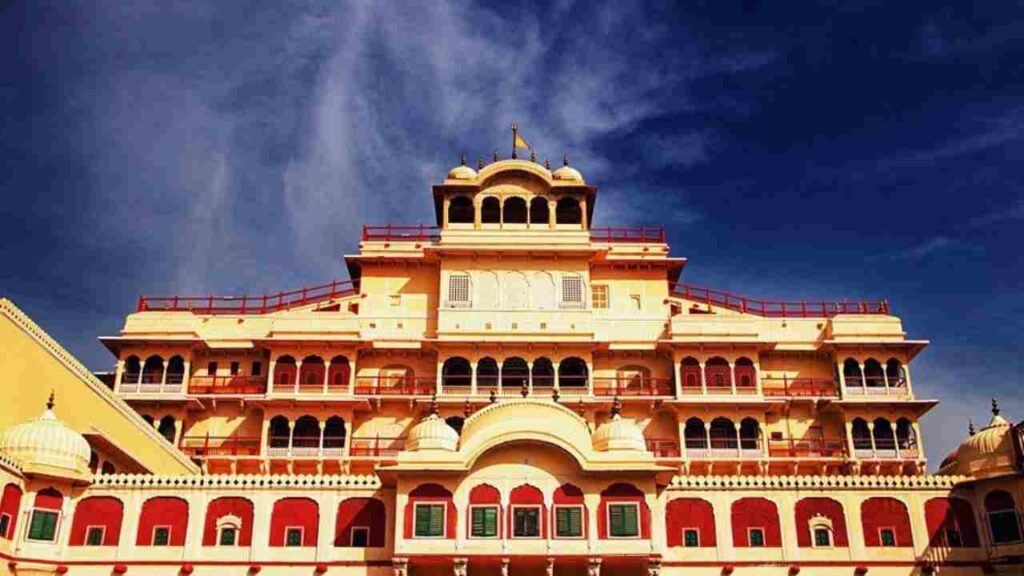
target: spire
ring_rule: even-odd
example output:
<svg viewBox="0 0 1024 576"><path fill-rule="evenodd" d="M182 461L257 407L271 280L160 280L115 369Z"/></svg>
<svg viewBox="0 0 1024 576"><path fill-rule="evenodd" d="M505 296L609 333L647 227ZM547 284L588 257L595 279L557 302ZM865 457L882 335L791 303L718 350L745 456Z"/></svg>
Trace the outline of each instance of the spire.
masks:
<svg viewBox="0 0 1024 576"><path fill-rule="evenodd" d="M527 382L524 381L521 387L521 391L520 392L522 397L524 398L528 397L529 393L529 388Z"/></svg>
<svg viewBox="0 0 1024 576"><path fill-rule="evenodd" d="M530 159L530 161L535 163L536 161L536 152L533 150L531 150Z"/></svg>
<svg viewBox="0 0 1024 576"><path fill-rule="evenodd" d="M969 436L974 436L976 432L974 424L972 419L969 418L968 431Z"/></svg>
<svg viewBox="0 0 1024 576"><path fill-rule="evenodd" d="M560 396L559 392L557 388L552 389L552 399L555 403L559 403Z"/></svg>
<svg viewBox="0 0 1024 576"><path fill-rule="evenodd" d="M550 160L546 157L545 156L544 164L545 168L549 170L551 169L551 167Z"/></svg>
<svg viewBox="0 0 1024 576"><path fill-rule="evenodd" d="M467 160L466 154L463 152L460 157L460 165L465 166L466 166Z"/></svg>
<svg viewBox="0 0 1024 576"><path fill-rule="evenodd" d="M563 166L569 166L569 159L567 154L563 154Z"/></svg>
<svg viewBox="0 0 1024 576"><path fill-rule="evenodd" d="M492 404L497 403L497 398L496 393L494 389L492 389L489 394L489 402Z"/></svg>
<svg viewBox="0 0 1024 576"><path fill-rule="evenodd" d="M999 416L1000 414L1000 410L997 399L993 397L991 400L991 411L994 417Z"/></svg>
<svg viewBox="0 0 1024 576"><path fill-rule="evenodd" d="M613 403L611 409L611 415L613 419L620 416L622 407L621 402L617 394L613 399Z"/></svg>
<svg viewBox="0 0 1024 576"><path fill-rule="evenodd" d="M478 156L477 167L478 171L479 170L483 169L484 165L484 162L482 158Z"/></svg>
<svg viewBox="0 0 1024 576"><path fill-rule="evenodd" d="M437 401L437 395L435 391L431 396L430 411L430 416L438 416L439 412Z"/></svg>
<svg viewBox="0 0 1024 576"><path fill-rule="evenodd" d="M55 394L53 390L51 388L51 392L48 398L46 405L47 410L51 410L52 411L55 405Z"/></svg>
<svg viewBox="0 0 1024 576"><path fill-rule="evenodd" d="M472 407L472 406L469 399L467 398L464 405L464 417L468 418L473 412Z"/></svg>

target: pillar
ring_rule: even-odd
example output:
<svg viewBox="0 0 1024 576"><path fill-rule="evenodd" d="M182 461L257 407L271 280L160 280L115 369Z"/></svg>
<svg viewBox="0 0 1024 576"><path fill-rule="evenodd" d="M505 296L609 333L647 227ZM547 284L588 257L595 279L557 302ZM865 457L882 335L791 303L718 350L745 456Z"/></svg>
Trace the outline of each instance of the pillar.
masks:
<svg viewBox="0 0 1024 576"><path fill-rule="evenodd" d="M767 433L764 421L758 421L759 439L762 445L762 452L765 459L770 459L769 439Z"/></svg>
<svg viewBox="0 0 1024 576"><path fill-rule="evenodd" d="M318 420L319 430L318 451L318 455L321 459L323 457L324 441L324 437L326 424L326 420Z"/></svg>
<svg viewBox="0 0 1024 576"><path fill-rule="evenodd" d="M848 453L849 458L855 458L855 450L852 435L852 421L848 420L844 422L846 434L846 441Z"/></svg>
<svg viewBox="0 0 1024 576"><path fill-rule="evenodd" d="M191 376L192 375L191 368L191 360L190 356L186 356L184 360L183 380L181 384L183 391L187 390L190 384Z"/></svg>
<svg viewBox="0 0 1024 576"><path fill-rule="evenodd" d="M911 424L913 432L914 432L916 448L918 452L918 460L925 460L925 454L921 432L919 422L915 420Z"/></svg>
<svg viewBox="0 0 1024 576"><path fill-rule="evenodd" d="M840 391L840 397L846 400L847 396L847 385L844 371L842 362L836 356L836 364L837 372L839 377Z"/></svg>
<svg viewBox="0 0 1024 576"><path fill-rule="evenodd" d="M300 384L301 368L302 364L302 360L296 360L296 372L294 380L294 393L298 394Z"/></svg>
<svg viewBox="0 0 1024 576"><path fill-rule="evenodd" d="M288 423L289 434L288 443L288 455L290 456L292 453L293 447L295 420L289 420Z"/></svg>
<svg viewBox="0 0 1024 576"><path fill-rule="evenodd" d="M585 196L580 199L581 220L582 230L589 230L588 221L588 214L586 198Z"/></svg>
<svg viewBox="0 0 1024 576"><path fill-rule="evenodd" d="M872 457L877 457L877 450L874 432L874 421L867 421L867 425L871 442Z"/></svg>
<svg viewBox="0 0 1024 576"><path fill-rule="evenodd" d="M710 432L711 424L710 420L704 422L705 434L706 444L708 452L709 458L711 453L711 441Z"/></svg>
<svg viewBox="0 0 1024 576"><path fill-rule="evenodd" d="M350 360L349 365L350 370L348 388L349 386L349 395L355 395L358 351L354 351Z"/></svg>
<svg viewBox="0 0 1024 576"><path fill-rule="evenodd" d="M269 395L273 394L274 390L274 377L276 366L276 357L271 357L268 367L267 380L267 394Z"/></svg>
<svg viewBox="0 0 1024 576"><path fill-rule="evenodd" d="M758 361L754 359L753 363L754 373L754 379L756 390L756 394L760 397L763 393L760 367Z"/></svg>
<svg viewBox="0 0 1024 576"><path fill-rule="evenodd" d="M443 202L443 211L442 226L447 227L449 223L449 215L450 205L451 201L450 198L445 198Z"/></svg>
<svg viewBox="0 0 1024 576"><path fill-rule="evenodd" d="M730 387L732 396L737 394L736 386L735 369L735 364L732 360L729 363Z"/></svg>
<svg viewBox="0 0 1024 576"><path fill-rule="evenodd" d="M435 394L440 395L442 390L443 366L443 362L441 362L439 357L436 369Z"/></svg>
<svg viewBox="0 0 1024 576"><path fill-rule="evenodd" d="M706 396L707 390L705 368L706 364L704 360L699 360L700 374L700 378L701 394Z"/></svg>
<svg viewBox="0 0 1024 576"><path fill-rule="evenodd" d="M329 380L331 364L331 360L327 359L324 364L325 370L323 381L323 393L326 394L328 393L329 385Z"/></svg>
<svg viewBox="0 0 1024 576"><path fill-rule="evenodd" d="M676 398L682 398L681 364L679 360L674 353L672 356L673 366L675 381L674 391Z"/></svg>
<svg viewBox="0 0 1024 576"><path fill-rule="evenodd" d="M160 391L163 392L166 385L167 376L167 372L168 362L166 358L162 362L162 371L160 385Z"/></svg>
<svg viewBox="0 0 1024 576"><path fill-rule="evenodd" d="M269 434L270 420L267 416L266 412L264 412L264 417L261 428L260 456L266 457L269 445Z"/></svg>
<svg viewBox="0 0 1024 576"><path fill-rule="evenodd" d="M115 394L119 393L122 384L122 380L124 376L124 361L120 359L116 362L115 371L114 390Z"/></svg>
<svg viewBox="0 0 1024 576"><path fill-rule="evenodd" d="M903 374L905 379L906 393L911 397L913 397L913 394L911 382L911 378L909 366L909 363L907 363L902 365Z"/></svg>
<svg viewBox="0 0 1024 576"><path fill-rule="evenodd" d="M553 200L549 200L548 204L549 212L549 228L555 228L557 221L556 216L557 202Z"/></svg>
<svg viewBox="0 0 1024 576"><path fill-rule="evenodd" d="M184 418L184 414L182 414L174 421L175 430L173 443L176 447L181 445L182 436L183 430Z"/></svg>
<svg viewBox="0 0 1024 576"><path fill-rule="evenodd" d="M740 422L734 422L735 433L737 441L737 456L740 456L742 453L742 447L741 426Z"/></svg>
<svg viewBox="0 0 1024 576"><path fill-rule="evenodd" d="M470 395L474 396L477 394L478 384L478 376L477 371L478 361L470 361L471 371L471 386ZM500 379L500 366L499 368L499 381Z"/></svg>
<svg viewBox="0 0 1024 576"><path fill-rule="evenodd" d="M528 383L528 389L531 396L533 395L534 384L533 377L533 361L527 361L528 373L527 377ZM499 378L499 387L501 381Z"/></svg>

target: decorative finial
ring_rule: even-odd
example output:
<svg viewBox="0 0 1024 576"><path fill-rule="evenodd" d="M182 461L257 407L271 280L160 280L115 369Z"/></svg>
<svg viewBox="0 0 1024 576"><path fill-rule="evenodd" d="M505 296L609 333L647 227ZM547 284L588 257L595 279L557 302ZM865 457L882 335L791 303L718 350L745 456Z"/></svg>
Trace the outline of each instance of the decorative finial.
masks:
<svg viewBox="0 0 1024 576"><path fill-rule="evenodd" d="M530 161L535 163L536 161L536 152L533 150L531 150Z"/></svg>
<svg viewBox="0 0 1024 576"><path fill-rule="evenodd" d="M565 166L569 166L569 159L567 154L564 154L563 157L563 165Z"/></svg>
<svg viewBox="0 0 1024 576"><path fill-rule="evenodd" d="M478 157L477 168L479 170L483 169L484 165L484 161L483 161L482 157Z"/></svg>
<svg viewBox="0 0 1024 576"><path fill-rule="evenodd" d="M578 401L578 409L577 411L580 416L583 417L585 416L586 410L583 398L581 396Z"/></svg>
<svg viewBox="0 0 1024 576"><path fill-rule="evenodd" d="M993 397L991 400L991 411L994 417L995 416L999 416L1000 414L1000 408L999 408L997 399Z"/></svg>
<svg viewBox="0 0 1024 576"><path fill-rule="evenodd" d="M46 404L47 410L51 410L54 408L55 404L55 394L53 390L51 390L51 392L48 398L48 400Z"/></svg>
<svg viewBox="0 0 1024 576"><path fill-rule="evenodd" d="M460 165L465 166L467 161L466 158L466 154L463 152L460 157Z"/></svg>
<svg viewBox="0 0 1024 576"><path fill-rule="evenodd" d="M489 394L489 401L492 405L493 404L497 402L497 398L496 393L494 389L492 389Z"/></svg>
<svg viewBox="0 0 1024 576"><path fill-rule="evenodd" d="M435 390L431 397L430 410L430 414L433 416L438 416L439 412L437 401L437 395Z"/></svg>
<svg viewBox="0 0 1024 576"><path fill-rule="evenodd" d="M464 416L468 418L472 413L473 412L471 403L470 402L468 398L467 398L464 405Z"/></svg>
<svg viewBox="0 0 1024 576"><path fill-rule="evenodd" d="M521 387L521 396L524 398L528 397L529 393L529 390L528 383L524 381Z"/></svg>
<svg viewBox="0 0 1024 576"><path fill-rule="evenodd" d="M551 166L550 164L550 160L546 157L544 161L544 165L546 169L550 170Z"/></svg>
<svg viewBox="0 0 1024 576"><path fill-rule="evenodd" d="M611 411L611 415L613 418L621 415L621 402L617 394L613 400Z"/></svg>
<svg viewBox="0 0 1024 576"><path fill-rule="evenodd" d="M552 398L555 403L559 403L560 395L558 389L553 389L552 394Z"/></svg>
<svg viewBox="0 0 1024 576"><path fill-rule="evenodd" d="M493 157L493 161L496 162L499 160L498 154L498 150L494 150Z"/></svg>
<svg viewBox="0 0 1024 576"><path fill-rule="evenodd" d="M969 436L974 436L976 432L974 424L972 419L969 418L968 432Z"/></svg>

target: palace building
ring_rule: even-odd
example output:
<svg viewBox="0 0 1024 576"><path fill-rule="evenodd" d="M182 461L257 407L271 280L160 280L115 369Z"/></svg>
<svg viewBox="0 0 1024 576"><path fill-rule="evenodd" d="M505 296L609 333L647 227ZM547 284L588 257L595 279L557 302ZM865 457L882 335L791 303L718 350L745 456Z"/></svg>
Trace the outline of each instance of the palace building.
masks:
<svg viewBox="0 0 1024 576"><path fill-rule="evenodd" d="M363 226L359 254L345 256L348 279L267 296L141 297L118 335L100 338L116 359L115 373L95 376L7 300L0 300L0 370L9 393L0 415L0 574L138 575L611 576L981 575L1023 573L1024 426L1006 421L998 412L929 475L919 421L937 402L922 396L929 383L913 380L912 365L928 342L910 338L886 301L762 301L682 283L685 259L671 256L663 227L597 227L593 217L599 191L567 164L553 171L531 160L496 160L488 165L455 167L431 192L437 222L414 226Z"/></svg>

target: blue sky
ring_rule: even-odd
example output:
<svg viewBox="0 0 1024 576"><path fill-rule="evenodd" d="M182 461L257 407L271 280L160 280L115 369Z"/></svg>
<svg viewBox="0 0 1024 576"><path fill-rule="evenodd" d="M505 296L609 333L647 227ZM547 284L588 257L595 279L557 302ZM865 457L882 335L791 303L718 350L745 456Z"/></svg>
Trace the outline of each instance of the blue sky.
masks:
<svg viewBox="0 0 1024 576"><path fill-rule="evenodd" d="M0 10L0 197L0 260L5 264L0 293L11 298L88 365L107 370L114 361L94 337L115 334L140 293L261 293L344 276L341 255L355 250L362 222L430 223L429 187L465 152L472 158L508 148L508 124L515 120L543 157L568 153L590 182L601 186L596 219L603 224L666 224L675 254L691 259L683 279L759 298L888 298L912 336L933 341L912 367L917 394L944 401L925 421L925 446L935 462L961 439L969 416L986 421L988 396L998 396L1011 419L1022 416L1024 244L1024 11L1011 3L831 2L818 9L757 0L635 4L616 2L289 2L7 2Z"/></svg>

